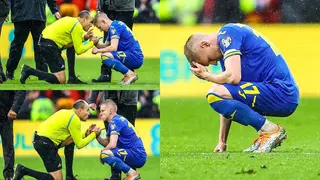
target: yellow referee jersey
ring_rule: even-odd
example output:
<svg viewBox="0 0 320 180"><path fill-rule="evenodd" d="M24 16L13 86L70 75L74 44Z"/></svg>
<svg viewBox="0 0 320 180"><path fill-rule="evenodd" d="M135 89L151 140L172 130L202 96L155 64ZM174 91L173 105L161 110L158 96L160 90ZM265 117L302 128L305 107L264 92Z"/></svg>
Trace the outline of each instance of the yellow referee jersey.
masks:
<svg viewBox="0 0 320 180"><path fill-rule="evenodd" d="M58 145L67 139L71 136L74 142L78 149L85 147L88 144L94 139L96 138L96 135L93 131L91 134L84 138L84 133L81 132L81 123L79 118L75 113L73 109L69 110L68 110L62 109L64 110L60 110L52 115L48 119L41 123L37 131L39 136L43 136L48 138L53 141L55 145Z"/></svg>
<svg viewBox="0 0 320 180"><path fill-rule="evenodd" d="M49 39L53 41L57 44L59 48L62 48L68 45L73 44L74 47L77 55L79 55L85 52L89 49L93 47L94 45L93 40L88 43L84 45L82 44L83 40L84 32L82 27L80 23L77 18L71 17L63 17L52 24L48 26L43 30L42 35L45 39Z"/></svg>

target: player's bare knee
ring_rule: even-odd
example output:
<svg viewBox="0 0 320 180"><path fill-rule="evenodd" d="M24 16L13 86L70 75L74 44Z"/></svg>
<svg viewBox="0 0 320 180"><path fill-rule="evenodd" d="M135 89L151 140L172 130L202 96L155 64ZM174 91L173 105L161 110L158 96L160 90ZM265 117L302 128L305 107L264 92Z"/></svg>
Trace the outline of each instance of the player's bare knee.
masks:
<svg viewBox="0 0 320 180"><path fill-rule="evenodd" d="M100 158L102 159L107 157L111 157L114 156L112 152L113 151L107 150L105 150L100 153Z"/></svg>
<svg viewBox="0 0 320 180"><path fill-rule="evenodd" d="M101 60L105 60L110 58L114 58L112 54L113 53L108 53L110 52L106 53L102 53L101 56Z"/></svg>
<svg viewBox="0 0 320 180"><path fill-rule="evenodd" d="M232 99L232 97L228 89L224 86L219 84L213 83L212 87L208 92L208 94L212 93L224 98L228 99Z"/></svg>

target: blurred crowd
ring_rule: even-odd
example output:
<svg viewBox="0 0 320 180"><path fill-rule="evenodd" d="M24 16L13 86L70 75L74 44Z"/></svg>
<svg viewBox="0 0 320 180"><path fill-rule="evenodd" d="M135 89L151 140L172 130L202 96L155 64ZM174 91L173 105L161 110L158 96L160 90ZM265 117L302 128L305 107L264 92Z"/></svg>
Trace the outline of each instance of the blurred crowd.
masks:
<svg viewBox="0 0 320 180"><path fill-rule="evenodd" d="M316 23L320 22L320 0L199 0L195 1L177 0L161 0L160 19L161 23L177 23L187 25L191 25L199 23L227 23L231 22L254 23Z"/></svg>
<svg viewBox="0 0 320 180"><path fill-rule="evenodd" d="M135 0L135 7L133 17L134 15L134 23L159 23L160 13L160 0ZM89 10L95 16L96 12L98 6L99 0L56 0L57 5L59 9L60 14L63 16L69 16L76 17L80 11L85 10ZM48 6L46 6L46 10L47 22L49 24L53 23L56 20L54 16L51 12ZM9 21L5 23L11 23L11 19L9 14Z"/></svg>
<svg viewBox="0 0 320 180"><path fill-rule="evenodd" d="M35 90L27 91L27 94L23 104L18 114L17 119L26 119L34 121L41 121L46 119L55 112L61 109L71 109L73 104L76 100L81 99L88 100L90 91L76 90L55 91L49 90L41 91ZM137 118L160 118L160 91L144 90L146 91L139 91L137 106ZM97 118L99 114L99 105L96 111L90 110L90 118ZM97 102L101 101L99 96Z"/></svg>
<svg viewBox="0 0 320 180"><path fill-rule="evenodd" d="M135 0L134 21L134 23L159 23L159 14L160 0ZM63 16L77 16L80 11L84 10L88 10L95 14L98 6L99 0L57 0L57 4L59 8L60 14ZM55 21L55 19L52 15L48 7L47 9L47 22L49 23Z"/></svg>

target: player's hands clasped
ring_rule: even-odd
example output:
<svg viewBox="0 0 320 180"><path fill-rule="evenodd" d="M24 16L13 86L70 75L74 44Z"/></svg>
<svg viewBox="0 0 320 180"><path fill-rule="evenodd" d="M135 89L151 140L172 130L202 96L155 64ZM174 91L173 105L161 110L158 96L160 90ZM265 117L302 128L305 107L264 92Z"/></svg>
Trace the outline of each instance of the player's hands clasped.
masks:
<svg viewBox="0 0 320 180"><path fill-rule="evenodd" d="M190 69L194 75L201 79L206 79L206 77L210 74L205 66L202 65L196 62L193 62L193 65L195 66L190 66Z"/></svg>
<svg viewBox="0 0 320 180"><path fill-rule="evenodd" d="M93 38L93 34L94 36L93 32L93 28L90 28L84 36L84 40L87 40Z"/></svg>
<svg viewBox="0 0 320 180"><path fill-rule="evenodd" d="M87 136L93 132L93 130L96 126L96 124L91 124L87 130L85 134Z"/></svg>
<svg viewBox="0 0 320 180"><path fill-rule="evenodd" d="M221 142L215 147L214 152L226 152L227 146L227 144Z"/></svg>
<svg viewBox="0 0 320 180"><path fill-rule="evenodd" d="M97 36L92 36L91 39L92 42L93 40L95 47L97 45L100 39L101 38L95 37Z"/></svg>
<svg viewBox="0 0 320 180"><path fill-rule="evenodd" d="M96 126L95 126L92 131L96 133L96 137L100 136L102 130L106 129L104 128L100 128Z"/></svg>

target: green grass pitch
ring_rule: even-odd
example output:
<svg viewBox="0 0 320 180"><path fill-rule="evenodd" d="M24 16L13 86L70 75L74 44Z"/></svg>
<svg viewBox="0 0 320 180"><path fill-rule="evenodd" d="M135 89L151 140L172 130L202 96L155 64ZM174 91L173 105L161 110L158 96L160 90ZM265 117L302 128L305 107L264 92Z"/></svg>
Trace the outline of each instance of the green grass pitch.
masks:
<svg viewBox="0 0 320 180"><path fill-rule="evenodd" d="M250 146L253 141L257 136L256 132L251 126L246 127L234 122L231 127L228 142L227 153L212 153L214 148L218 144L219 122L219 118L217 113L213 111L207 103L205 97L197 99L183 99L185 98L174 99L162 98L161 131L161 149L160 172L160 179L199 179L203 180L224 179L278 179L320 179L320 114L319 109L320 99L314 98L306 98L302 99L300 104L294 114L287 118L267 118L276 123L283 125L287 132L287 140L284 141L281 146L271 153L266 154L242 153L242 150Z"/></svg>
<svg viewBox="0 0 320 180"><path fill-rule="evenodd" d="M102 180L110 176L110 168L107 164L101 165L97 155L97 157L92 156L92 157L74 157L73 167L74 175L78 175L77 178L81 180ZM159 179L159 167L160 157L148 156L146 164L141 168L137 170L141 173L141 178L147 180L154 180ZM20 163L30 168L43 172L45 172L45 168L42 161L40 157L33 156L35 157L16 157L15 163ZM63 165L63 169L62 171L65 180L65 164L64 159L62 156ZM0 164L0 169L3 170L3 158ZM34 178L28 177L24 177L25 180L30 180ZM126 177L123 173L122 178ZM0 178L2 180L2 174Z"/></svg>
<svg viewBox="0 0 320 180"><path fill-rule="evenodd" d="M97 59L76 59L75 66L75 70L77 77L79 74L81 80L86 82L90 84L73 84L75 85L69 84L50 84L44 81L39 81L37 77L32 76L27 80L25 85L20 84L20 73L22 64L26 64L32 66L30 67L35 67L35 63L33 59L24 59L21 60L17 69L15 72L15 80L7 81L0 85L2 90L24 89L28 90L32 89L43 90L50 89L55 90L59 90L74 89L83 90L94 89L99 90L103 89L120 90L139 90L144 89L148 90L160 88L159 83L159 79L160 75L159 68L160 68L159 59L145 59L144 63L140 69L136 70L139 79L133 84L129 85L120 85L116 84L119 83L123 77L121 73L114 71L112 73L112 79L111 83L92 83L90 79L97 78L100 74L101 60ZM65 61L66 69L66 78L68 78L67 65L67 61ZM3 66L5 69L6 61L2 61Z"/></svg>

